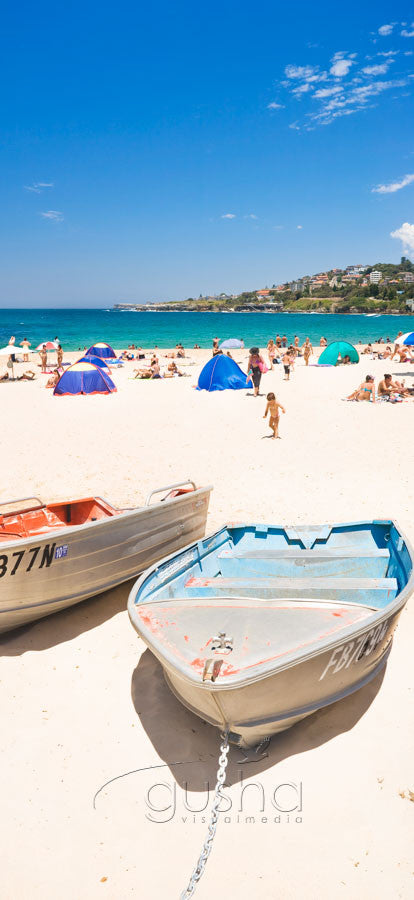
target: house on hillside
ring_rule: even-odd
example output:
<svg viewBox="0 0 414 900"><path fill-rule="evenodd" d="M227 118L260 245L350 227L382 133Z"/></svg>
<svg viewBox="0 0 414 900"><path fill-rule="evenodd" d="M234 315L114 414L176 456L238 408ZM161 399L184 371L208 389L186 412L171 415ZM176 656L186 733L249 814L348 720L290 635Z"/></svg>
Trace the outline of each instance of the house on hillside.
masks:
<svg viewBox="0 0 414 900"><path fill-rule="evenodd" d="M371 284L377 284L381 282L383 278L383 275L381 271L377 270L372 270L369 276L369 279Z"/></svg>

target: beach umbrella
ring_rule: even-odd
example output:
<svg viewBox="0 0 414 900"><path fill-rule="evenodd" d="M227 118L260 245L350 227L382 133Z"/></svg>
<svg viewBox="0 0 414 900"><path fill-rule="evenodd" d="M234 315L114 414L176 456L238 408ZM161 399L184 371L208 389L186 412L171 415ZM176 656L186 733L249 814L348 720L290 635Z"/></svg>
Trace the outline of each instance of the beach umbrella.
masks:
<svg viewBox="0 0 414 900"><path fill-rule="evenodd" d="M55 343L51 341L43 341L45 342L41 342L37 347L36 350L39 351L45 346L47 351L56 351L57 348Z"/></svg>
<svg viewBox="0 0 414 900"><path fill-rule="evenodd" d="M220 345L220 349L233 349L244 348L244 343L242 340L231 338L223 341Z"/></svg>
<svg viewBox="0 0 414 900"><path fill-rule="evenodd" d="M116 391L115 385L109 376L100 368L88 362L77 362L64 371L53 391L53 395L65 395L108 394Z"/></svg>
<svg viewBox="0 0 414 900"><path fill-rule="evenodd" d="M20 348L16 348L16 345L8 345L0 349L0 356L4 356L12 354L17 354L17 352L22 352Z"/></svg>
<svg viewBox="0 0 414 900"><path fill-rule="evenodd" d="M414 332L410 332L402 335L400 337L396 338L395 343L398 344L403 344L407 346L413 346L414 344Z"/></svg>
<svg viewBox="0 0 414 900"><path fill-rule="evenodd" d="M112 348L108 343L100 342L95 344L88 349L85 354L87 356L91 355L96 356L102 358L116 358L116 354Z"/></svg>
<svg viewBox="0 0 414 900"><path fill-rule="evenodd" d="M109 369L105 360L95 356L90 355L86 355L82 357L76 362L87 362L92 364L109 374Z"/></svg>
<svg viewBox="0 0 414 900"><path fill-rule="evenodd" d="M219 354L211 358L203 368L200 374L196 390L220 391L229 389L236 390L246 389L252 386L252 380L246 381L247 377L234 360L225 355Z"/></svg>

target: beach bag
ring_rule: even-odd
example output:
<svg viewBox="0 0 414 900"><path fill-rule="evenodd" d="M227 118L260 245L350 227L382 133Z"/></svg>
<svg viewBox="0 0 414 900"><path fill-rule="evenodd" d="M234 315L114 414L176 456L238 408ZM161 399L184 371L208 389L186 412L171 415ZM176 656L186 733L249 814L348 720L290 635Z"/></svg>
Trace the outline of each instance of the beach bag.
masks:
<svg viewBox="0 0 414 900"><path fill-rule="evenodd" d="M264 363L260 361L258 365L259 368L261 373L264 374L268 371L268 367Z"/></svg>

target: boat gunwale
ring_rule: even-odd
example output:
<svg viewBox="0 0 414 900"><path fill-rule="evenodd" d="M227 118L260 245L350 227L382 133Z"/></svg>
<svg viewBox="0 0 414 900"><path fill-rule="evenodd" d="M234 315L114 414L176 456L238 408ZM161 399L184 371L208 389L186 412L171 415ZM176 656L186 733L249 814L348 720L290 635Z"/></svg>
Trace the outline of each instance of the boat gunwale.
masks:
<svg viewBox="0 0 414 900"><path fill-rule="evenodd" d="M199 542L194 542L164 558L161 562L150 567L138 578L130 592L127 605L128 613L131 623L140 637L165 669L171 668L176 676L198 689L213 693L229 690L237 690L270 677L274 674L284 671L300 663L304 663L327 652L331 652L351 639L356 638L376 625L380 625L400 613L414 590L414 549L395 519L378 519L333 523L329 528L353 527L362 525L389 524L395 528L404 542L412 564L412 570L407 582L402 590L385 608L377 610L363 620L360 626L350 625L345 627L340 637L325 639L322 644L313 643L307 651L297 650L287 654L284 662L277 662L262 672L249 676L238 673L230 676L228 683L202 682L199 675L186 670L185 672L175 663L171 654L171 662L168 653L163 654L151 646L136 625L135 618L135 607L145 605L145 601L141 604L135 603L135 599L145 583L161 568L172 560L198 546ZM223 532L232 528L251 528L253 523L230 522L203 538L202 542L207 544ZM265 528L279 527L285 529L292 526L274 526L263 524ZM297 527L315 527L302 525Z"/></svg>
<svg viewBox="0 0 414 900"><path fill-rule="evenodd" d="M116 508L105 498L97 495L92 499L102 501L115 510L115 515L107 516L95 521L91 521L78 525L65 525L53 527L41 533L26 537L8 540L0 540L0 553L7 552L11 547L22 546L35 542L46 540L50 543L51 535L61 535L67 537L81 533L93 528L102 527L114 521L122 521L156 509L162 506L178 503L206 492L211 493L213 485L207 485L193 491L189 491L176 497L157 501L153 504L129 508ZM50 503L64 503L70 501L50 501ZM38 507L35 509L47 508L48 504L44 503L42 507ZM19 499L10 502L19 502Z"/></svg>

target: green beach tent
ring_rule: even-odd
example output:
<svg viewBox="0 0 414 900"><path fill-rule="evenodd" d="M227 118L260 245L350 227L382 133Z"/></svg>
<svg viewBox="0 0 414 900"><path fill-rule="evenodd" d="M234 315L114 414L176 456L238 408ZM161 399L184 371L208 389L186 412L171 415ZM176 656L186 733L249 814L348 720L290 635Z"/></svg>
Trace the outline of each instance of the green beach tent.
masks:
<svg viewBox="0 0 414 900"><path fill-rule="evenodd" d="M355 347L350 343L343 341L336 341L329 344L321 354L318 361L318 365L330 365L334 366L338 364L339 358L343 359L347 355L350 357L351 363L359 363L359 355Z"/></svg>

